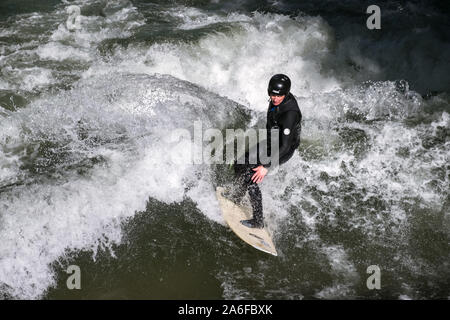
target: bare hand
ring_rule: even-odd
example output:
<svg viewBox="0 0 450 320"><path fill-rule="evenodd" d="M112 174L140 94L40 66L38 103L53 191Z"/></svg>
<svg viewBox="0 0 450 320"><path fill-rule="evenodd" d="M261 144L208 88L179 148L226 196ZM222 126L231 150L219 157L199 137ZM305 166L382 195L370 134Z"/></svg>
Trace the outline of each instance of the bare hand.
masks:
<svg viewBox="0 0 450 320"><path fill-rule="evenodd" d="M267 173L269 171L263 166L261 165L257 167L252 169L252 170L256 171L252 177L251 180L256 183L259 183L263 181L263 179Z"/></svg>

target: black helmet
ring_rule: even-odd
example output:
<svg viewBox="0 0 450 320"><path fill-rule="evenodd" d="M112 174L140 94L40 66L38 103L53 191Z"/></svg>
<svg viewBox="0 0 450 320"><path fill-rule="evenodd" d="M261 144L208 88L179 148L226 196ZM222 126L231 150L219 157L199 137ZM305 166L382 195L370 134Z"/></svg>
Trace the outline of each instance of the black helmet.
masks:
<svg viewBox="0 0 450 320"><path fill-rule="evenodd" d="M283 74L276 74L270 79L268 87L268 95L277 95L281 96L284 95L288 95L290 91L291 83L290 79L285 75Z"/></svg>

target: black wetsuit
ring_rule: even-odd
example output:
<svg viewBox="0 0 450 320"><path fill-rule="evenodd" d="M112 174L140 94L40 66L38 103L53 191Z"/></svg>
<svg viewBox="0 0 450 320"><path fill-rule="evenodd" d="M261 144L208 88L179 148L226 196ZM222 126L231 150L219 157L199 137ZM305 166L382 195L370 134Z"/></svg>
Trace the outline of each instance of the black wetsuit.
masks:
<svg viewBox="0 0 450 320"><path fill-rule="evenodd" d="M271 156L271 139L271 129L279 129L279 145L278 164L281 165L291 158L295 150L299 147L300 141L301 123L302 115L295 98L290 92L279 105L275 107L270 101L267 116L267 146L268 150L267 155ZM253 218L257 221L262 224L263 220L262 202L262 198L260 190L257 184L251 181L251 177L256 173L252 169L258 167L261 163L258 156L258 164L249 164L249 155L247 151L245 164L239 164L235 163L234 167L237 184L236 200L239 202L248 190L253 211ZM262 164L265 168L269 168L273 165L269 162L268 164ZM258 144L257 151L260 149Z"/></svg>

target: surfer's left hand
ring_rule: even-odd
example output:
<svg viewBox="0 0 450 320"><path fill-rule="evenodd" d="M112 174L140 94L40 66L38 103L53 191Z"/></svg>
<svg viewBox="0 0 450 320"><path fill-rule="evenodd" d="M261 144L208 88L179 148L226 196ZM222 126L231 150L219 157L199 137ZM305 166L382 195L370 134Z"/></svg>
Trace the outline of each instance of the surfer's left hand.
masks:
<svg viewBox="0 0 450 320"><path fill-rule="evenodd" d="M264 166L261 165L257 167L252 169L252 170L256 171L252 177L251 180L256 183L258 183L262 182L263 178L264 178L268 171Z"/></svg>

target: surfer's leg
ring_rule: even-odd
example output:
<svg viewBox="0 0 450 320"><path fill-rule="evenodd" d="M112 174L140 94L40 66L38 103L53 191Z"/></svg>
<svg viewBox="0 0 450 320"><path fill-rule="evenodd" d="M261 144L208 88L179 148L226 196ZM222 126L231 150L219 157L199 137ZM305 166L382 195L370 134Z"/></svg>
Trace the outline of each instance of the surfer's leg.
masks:
<svg viewBox="0 0 450 320"><path fill-rule="evenodd" d="M253 218L249 220L240 221L245 225L249 227L255 227L260 228L264 226L263 221L262 199L262 195L259 187L256 183L251 180L251 178L256 171L251 170L256 167L254 166L247 166L246 170L242 176L241 175L242 181L241 187L245 188L244 195L246 190L248 190L250 198L250 202L252 207L253 213Z"/></svg>
<svg viewBox="0 0 450 320"><path fill-rule="evenodd" d="M253 211L253 218L257 224L261 225L263 224L263 220L262 199L262 195L259 186L255 183L251 183L248 187L249 194L252 207Z"/></svg>
<svg viewBox="0 0 450 320"><path fill-rule="evenodd" d="M245 195L247 191L249 192L250 200L253 212L253 218L248 220L241 221L241 223L248 227L255 227L260 228L264 226L263 222L262 201L262 195L258 185L251 180L251 179L255 172L253 169L259 165L250 164L249 159L249 155L247 152L245 155L245 163L234 163L235 185L235 189L233 193L233 201L239 203Z"/></svg>
<svg viewBox="0 0 450 320"><path fill-rule="evenodd" d="M240 203L244 197L247 191L248 187L248 182L251 180L248 178L248 174L249 168L248 164L239 164L235 162L234 167L234 188L232 192L231 193L232 200L236 203Z"/></svg>

